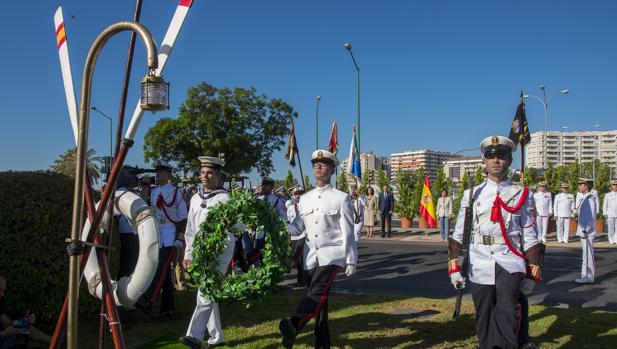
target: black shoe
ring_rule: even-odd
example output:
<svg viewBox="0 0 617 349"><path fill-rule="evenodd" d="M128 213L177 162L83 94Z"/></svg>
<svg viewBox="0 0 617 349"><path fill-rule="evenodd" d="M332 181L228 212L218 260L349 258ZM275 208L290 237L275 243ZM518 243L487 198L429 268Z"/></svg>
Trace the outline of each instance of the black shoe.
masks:
<svg viewBox="0 0 617 349"><path fill-rule="evenodd" d="M174 313L174 311L161 311L161 312L154 314L150 319L154 321L159 321L168 319L172 317Z"/></svg>
<svg viewBox="0 0 617 349"><path fill-rule="evenodd" d="M382 238L386 237L386 235L384 234L382 234L381 237Z"/></svg>
<svg viewBox="0 0 617 349"><path fill-rule="evenodd" d="M387 234L387 238L391 238L391 234Z"/></svg>
<svg viewBox="0 0 617 349"><path fill-rule="evenodd" d="M202 348L204 349L208 349L212 348L225 346L226 344L225 342L221 342L221 343L212 344L208 343L207 345Z"/></svg>
<svg viewBox="0 0 617 349"><path fill-rule="evenodd" d="M279 329L283 337L282 341L282 345L287 349L292 349L297 333L297 331L291 320L287 318L285 318L280 321L279 325Z"/></svg>
<svg viewBox="0 0 617 349"><path fill-rule="evenodd" d="M144 295L142 295L138 300L135 305L136 307L146 313L150 313L151 311L152 306L148 298Z"/></svg>
<svg viewBox="0 0 617 349"><path fill-rule="evenodd" d="M194 349L201 349L201 341L193 337L189 336L182 336L177 340L181 343L185 345Z"/></svg>

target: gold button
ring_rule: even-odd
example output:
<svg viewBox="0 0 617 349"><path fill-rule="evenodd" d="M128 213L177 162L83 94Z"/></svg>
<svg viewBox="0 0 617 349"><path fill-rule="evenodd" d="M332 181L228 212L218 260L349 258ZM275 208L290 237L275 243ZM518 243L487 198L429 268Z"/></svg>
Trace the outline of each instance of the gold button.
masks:
<svg viewBox="0 0 617 349"><path fill-rule="evenodd" d="M316 238L319 236L317 234L313 236Z"/></svg>
<svg viewBox="0 0 617 349"><path fill-rule="evenodd" d="M315 224L318 224L320 222L316 221L315 220Z"/></svg>
<svg viewBox="0 0 617 349"><path fill-rule="evenodd" d="M317 250L320 248L316 247L314 248Z"/></svg>
<svg viewBox="0 0 617 349"><path fill-rule="evenodd" d="M317 211L319 211L319 208L314 209Z"/></svg>
<svg viewBox="0 0 617 349"><path fill-rule="evenodd" d="M320 199L321 197L319 194L318 198Z"/></svg>

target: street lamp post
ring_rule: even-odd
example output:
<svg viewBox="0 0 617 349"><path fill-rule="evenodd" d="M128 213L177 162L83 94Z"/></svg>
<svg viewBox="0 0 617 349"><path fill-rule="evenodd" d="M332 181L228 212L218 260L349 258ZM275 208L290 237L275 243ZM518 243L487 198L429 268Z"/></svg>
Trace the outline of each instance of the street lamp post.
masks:
<svg viewBox="0 0 617 349"><path fill-rule="evenodd" d="M98 113L109 121L110 131L110 154L109 152L110 159L113 159L113 119L99 109L98 110L95 106L91 106L91 110L98 112ZM110 163L113 162L112 160Z"/></svg>
<svg viewBox="0 0 617 349"><path fill-rule="evenodd" d="M316 145L315 149L319 149L319 143L318 139L319 131L319 124L318 119L319 121L318 115L319 117L319 106L321 97L317 95L316 99L317 103L316 104Z"/></svg>
<svg viewBox="0 0 617 349"><path fill-rule="evenodd" d="M361 138L360 115L360 70L358 66L352 51L352 45L348 42L344 43L344 47L350 54L356 70L357 74L357 146L357 150L358 154L361 154L360 147L361 142Z"/></svg>
<svg viewBox="0 0 617 349"><path fill-rule="evenodd" d="M595 162L597 158L598 148L597 136L595 134L594 136L594 140L593 151L594 151L592 159L592 174L594 182L595 182L596 179ZM596 129L598 129L602 126L598 124L597 123L594 127Z"/></svg>
<svg viewBox="0 0 617 349"><path fill-rule="evenodd" d="M544 122L545 120L543 147L543 168L546 169L547 167L547 146L548 138L547 140L548 134L548 108L549 104L553 97L554 97L559 93L556 93L551 96L547 98L546 92L545 85L540 85L539 87L543 94L543 98L533 95L523 95L524 98L532 97L536 99L543 105L544 111ZM569 93L569 89L564 89L558 92L565 95Z"/></svg>

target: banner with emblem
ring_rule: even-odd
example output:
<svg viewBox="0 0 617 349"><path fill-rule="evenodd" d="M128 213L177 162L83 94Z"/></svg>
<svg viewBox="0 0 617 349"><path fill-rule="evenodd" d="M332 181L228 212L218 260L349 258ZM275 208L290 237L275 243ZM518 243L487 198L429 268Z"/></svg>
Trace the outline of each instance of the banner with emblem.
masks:
<svg viewBox="0 0 617 349"><path fill-rule="evenodd" d="M332 154L336 154L338 151L338 136L337 125L335 121L334 121L332 126L328 147L328 151L332 153Z"/></svg>
<svg viewBox="0 0 617 349"><path fill-rule="evenodd" d="M510 129L509 138L517 145L521 144L521 146L524 146L530 142L531 138L528 123L525 114L525 107L523 93L521 90L520 103L517 109Z"/></svg>
<svg viewBox="0 0 617 349"><path fill-rule="evenodd" d="M436 214L430 187L429 179L427 175L425 175L420 205L420 214L425 220L429 228L436 228L437 226Z"/></svg>
<svg viewBox="0 0 617 349"><path fill-rule="evenodd" d="M292 118L291 122L290 131L288 145L285 155L285 159L287 159L292 167L295 167L295 157L298 150L295 134L295 126Z"/></svg>

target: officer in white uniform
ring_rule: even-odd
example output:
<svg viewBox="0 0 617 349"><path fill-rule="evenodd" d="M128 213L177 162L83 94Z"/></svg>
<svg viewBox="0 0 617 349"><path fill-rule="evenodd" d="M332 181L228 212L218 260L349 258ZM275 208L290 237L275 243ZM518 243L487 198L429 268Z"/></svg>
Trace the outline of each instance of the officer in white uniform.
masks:
<svg viewBox="0 0 617 349"><path fill-rule="evenodd" d="M462 248L465 208L468 207L469 189L464 193L453 234L449 239L449 253L448 272L454 286L464 285L467 276L471 282L472 292L476 313L475 321L481 349L498 348L518 348L518 325L520 320L518 300L522 286L528 292L540 278L544 247L538 240L536 229L533 223L534 202L531 193L507 178L508 168L512 162L512 153L517 147L508 137L492 136L483 140L480 145L487 172L487 180L473 188L473 221L469 251L469 274L464 276L460 272L458 261ZM502 200L510 209L511 213L502 208L491 209ZM502 231L500 221L506 230ZM529 279L525 280L526 272Z"/></svg>
<svg viewBox="0 0 617 349"><path fill-rule="evenodd" d="M579 178L579 192L581 195L579 205L577 208L578 219L577 236L581 237L582 261L581 276L575 279L575 283L582 284L593 283L595 271L594 251L595 227L595 218L598 210L596 206L596 199L591 192L593 185L593 180L586 178Z"/></svg>
<svg viewBox="0 0 617 349"><path fill-rule="evenodd" d="M539 236L538 235L538 240L540 240L544 243L546 243L546 238L548 227L549 219L553 214L552 196L550 192L546 190L546 182L539 182L537 185L538 190L533 196L535 203L537 217L536 218L536 223Z"/></svg>
<svg viewBox="0 0 617 349"><path fill-rule="evenodd" d="M303 254L306 234L304 232L299 235L294 235L290 234L293 264L297 269L296 287L305 286L303 262ZM292 188L292 198L286 202L288 222L291 222L299 215L300 211L299 200L304 191L299 186Z"/></svg>
<svg viewBox="0 0 617 349"><path fill-rule="evenodd" d="M269 202L271 208L278 212L281 217L285 220L287 220L287 213L285 205L286 200L282 197L273 193L274 179L267 177L263 177L261 187L261 194L258 198Z"/></svg>
<svg viewBox="0 0 617 349"><path fill-rule="evenodd" d="M204 188L191 198L190 207L185 237L186 241L186 246L183 264L188 270L193 258L193 242L201 224L207 219L208 213L213 207L229 200L228 192L222 186L222 170L225 164L224 160L215 157L201 156L197 158L201 161L200 178ZM179 338L180 342L194 349L200 349L206 328L210 336L205 348L212 348L225 345L225 339L221 324L219 307L217 303L213 303L198 292L197 297L197 303L187 331L186 335ZM232 232L227 232L226 246L218 260L220 272L225 273L232 259L235 245L235 237Z"/></svg>
<svg viewBox="0 0 617 349"><path fill-rule="evenodd" d="M570 220L574 216L575 200L573 194L569 193L569 184L565 182L561 184L561 192L555 196L554 205L554 214L555 212L557 230L556 234L559 243L568 244Z"/></svg>
<svg viewBox="0 0 617 349"><path fill-rule="evenodd" d="M608 236L609 244L617 244L616 228L617 220L617 180L612 180L610 183L610 192L606 193L604 197L603 208L603 214L608 225Z"/></svg>
<svg viewBox="0 0 617 349"><path fill-rule="evenodd" d="M366 201L365 197L359 193L359 190L357 184L351 184L351 191L352 203L354 211L354 232L356 244L359 241L364 223L364 209Z"/></svg>
<svg viewBox="0 0 617 349"><path fill-rule="evenodd" d="M150 202L155 209L155 213L159 229L159 261L156 274L150 287L138 301L137 307L148 310L157 297L157 286L161 286L162 278L161 297L161 305L159 313L154 315L152 319L160 319L171 316L175 310L174 288L171 278L170 266L174 253L174 248L183 248L187 214L187 206L183 198L183 193L181 189L171 184L172 166L164 161L159 161L155 167L157 187L152 190Z"/></svg>
<svg viewBox="0 0 617 349"><path fill-rule="evenodd" d="M325 150L316 150L312 155L313 173L316 179L316 188L303 195L300 200L300 213L288 227L291 235L299 235L306 232L306 240L304 256L308 289L308 293L301 301L294 315L290 318L283 318L279 324L279 329L283 337L282 343L285 348L292 348L296 337L311 318L315 317L315 348L330 348L330 340L328 324L328 296L330 287L337 274L344 270L346 275L350 276L355 272L357 260L357 252L354 234L353 209L351 198L348 194L332 187L330 180L338 163L335 155Z"/></svg>

